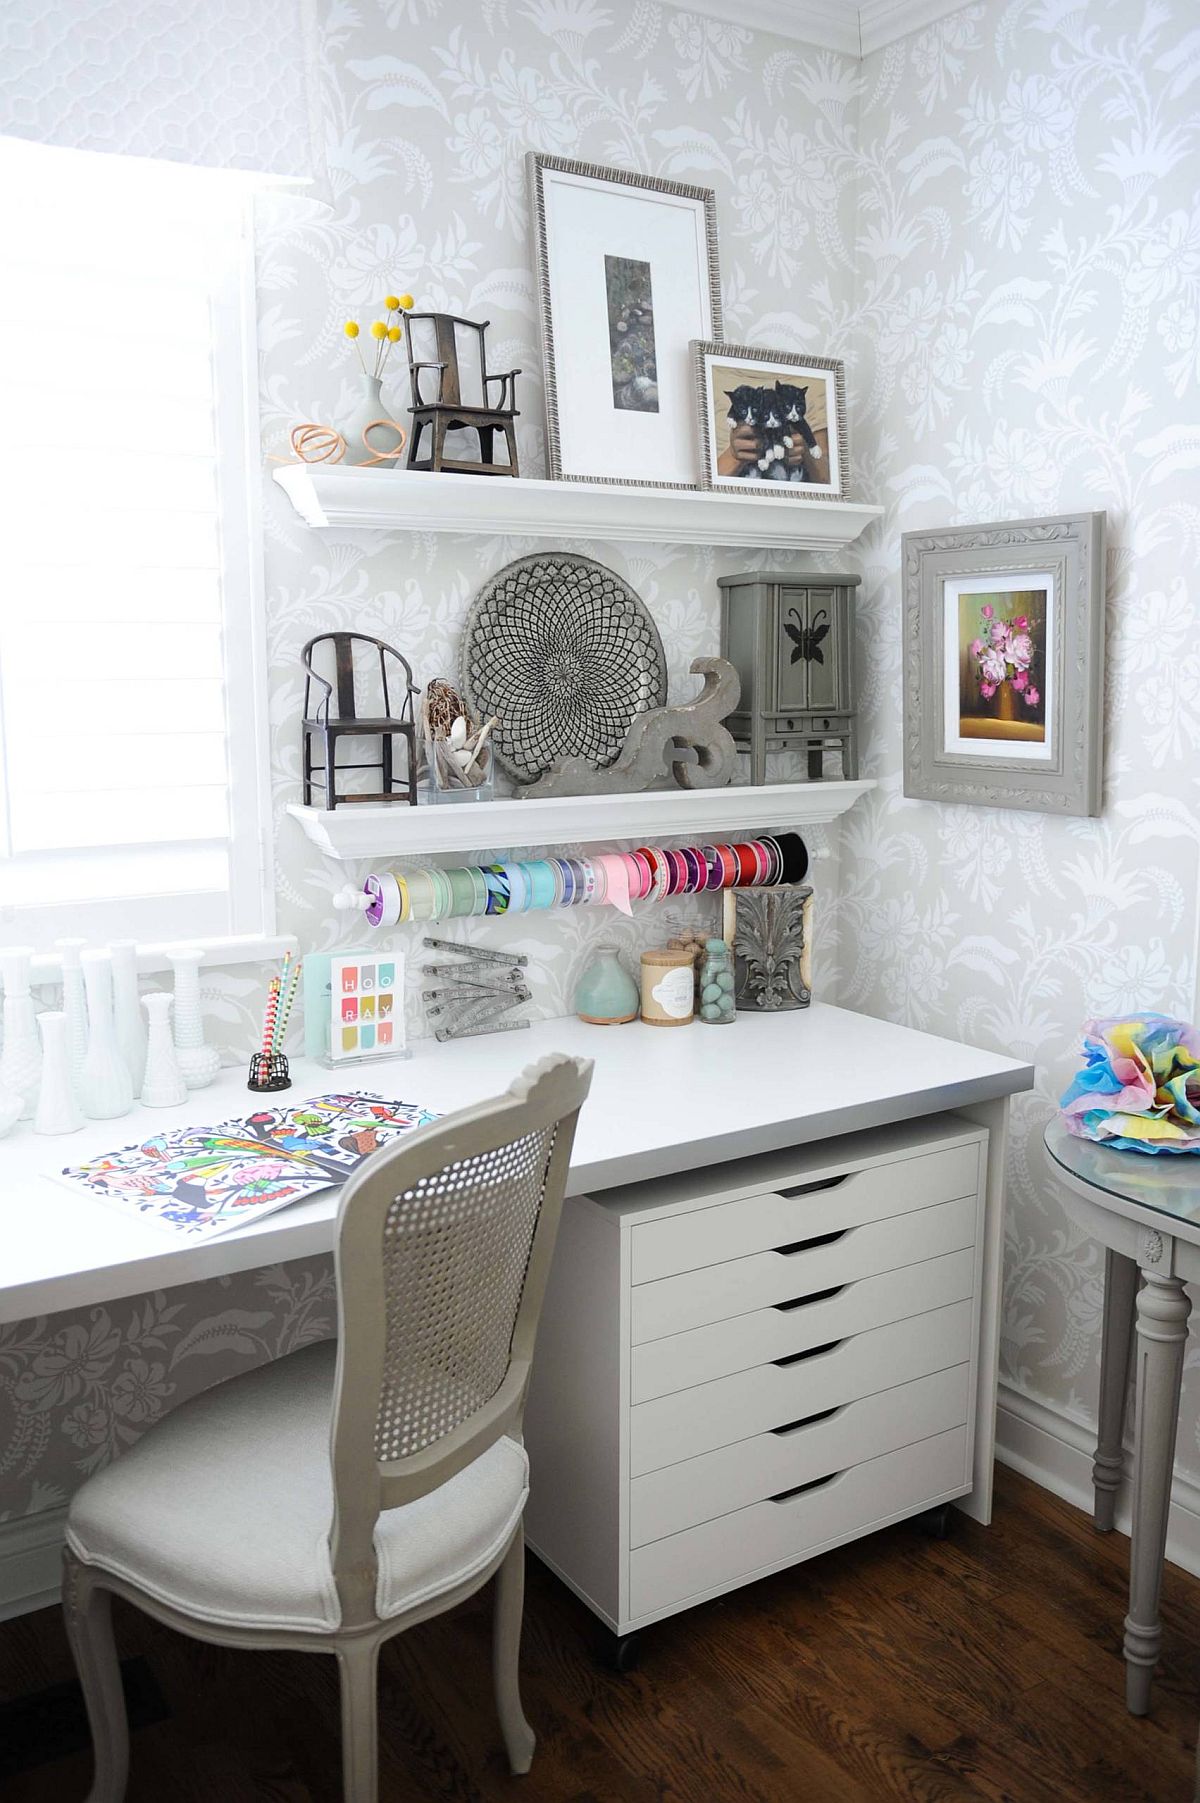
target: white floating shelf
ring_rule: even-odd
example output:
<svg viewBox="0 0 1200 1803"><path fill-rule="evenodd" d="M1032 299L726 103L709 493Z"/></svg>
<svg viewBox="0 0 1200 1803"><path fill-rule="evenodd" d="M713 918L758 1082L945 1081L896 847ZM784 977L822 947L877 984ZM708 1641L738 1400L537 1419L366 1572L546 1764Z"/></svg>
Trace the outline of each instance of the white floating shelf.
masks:
<svg viewBox="0 0 1200 1803"><path fill-rule="evenodd" d="M787 552L836 550L851 544L883 510L876 506L798 498L653 488L354 467L292 464L275 471L275 477L304 521L313 528L470 533L556 539L582 538L769 549Z"/></svg>
<svg viewBox="0 0 1200 1803"><path fill-rule="evenodd" d="M830 823L875 785L874 780L822 781L689 791L678 788L630 795L584 796L421 806L348 804L331 811L290 804L289 810L323 854L341 861L421 858L439 854L585 843L629 841L651 843L678 837L706 840L718 834L735 836Z"/></svg>

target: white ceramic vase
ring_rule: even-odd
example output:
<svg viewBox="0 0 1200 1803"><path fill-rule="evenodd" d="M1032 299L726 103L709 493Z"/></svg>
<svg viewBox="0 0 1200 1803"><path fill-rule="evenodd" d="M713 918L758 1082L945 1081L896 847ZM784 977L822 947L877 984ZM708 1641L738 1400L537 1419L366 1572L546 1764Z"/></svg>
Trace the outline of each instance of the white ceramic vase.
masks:
<svg viewBox="0 0 1200 1803"><path fill-rule="evenodd" d="M61 982L62 1010L67 1018L66 1033L69 1059L77 1092L82 1076L82 1069L87 1047L87 1014L84 984L80 955L87 942L81 938L63 938L54 942L61 957Z"/></svg>
<svg viewBox="0 0 1200 1803"><path fill-rule="evenodd" d="M186 1099L188 1090L178 1064L170 1026L171 996L165 992L154 991L143 996L141 1002L149 1023L141 1101L148 1107L169 1107L181 1105Z"/></svg>
<svg viewBox="0 0 1200 1803"><path fill-rule="evenodd" d="M4 984L4 1030L3 1051L0 1055L0 1091L19 1096L21 1103L20 1119L30 1119L34 1114L40 1081L42 1056L36 1021L36 1012L30 989L30 968L32 949L23 947L10 947L0 955L0 963Z"/></svg>
<svg viewBox="0 0 1200 1803"><path fill-rule="evenodd" d="M63 1011L43 1012L39 1017L43 1054L41 1082L33 1130L44 1135L69 1134L82 1128L84 1120L77 1096L71 1066L67 1016Z"/></svg>
<svg viewBox="0 0 1200 1803"><path fill-rule="evenodd" d="M78 1096L86 1116L95 1119L113 1118L128 1112L133 1102L132 1080L119 1050L113 1013L111 963L108 952L90 949L81 955L88 1006L88 1041Z"/></svg>
<svg viewBox="0 0 1200 1803"><path fill-rule="evenodd" d="M113 941L111 948L115 1024L118 1047L129 1071L135 1095L141 1090L145 1068L147 1041L146 1021L140 1005L137 964L137 948L135 940Z"/></svg>
<svg viewBox="0 0 1200 1803"><path fill-rule="evenodd" d="M220 1067L220 1054L204 1042L198 972L204 953L196 948L170 954L175 975L174 1014L174 1043L178 1066L189 1089L203 1088L214 1080Z"/></svg>
<svg viewBox="0 0 1200 1803"><path fill-rule="evenodd" d="M392 468L404 447L403 435L397 444L397 434L383 428L371 433L369 441L364 441L363 431L377 420L390 421L392 416L381 394L381 378L363 374L358 378L362 386L360 399L341 428L346 442L345 465L356 465L372 461L376 451L388 454L387 461L381 461L375 467ZM401 435L406 428L400 427Z"/></svg>

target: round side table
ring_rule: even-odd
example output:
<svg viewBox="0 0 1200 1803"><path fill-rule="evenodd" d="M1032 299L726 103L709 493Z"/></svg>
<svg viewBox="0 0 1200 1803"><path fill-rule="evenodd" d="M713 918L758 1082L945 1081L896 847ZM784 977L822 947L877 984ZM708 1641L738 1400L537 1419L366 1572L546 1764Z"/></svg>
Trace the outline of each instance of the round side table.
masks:
<svg viewBox="0 0 1200 1803"><path fill-rule="evenodd" d="M1160 1597L1181 1384L1191 1302L1183 1285L1200 1279L1200 1156L1122 1152L1073 1135L1055 1118L1043 1135L1054 1173L1069 1192L1065 1203L1073 1220L1106 1248L1097 1449L1093 1469L1095 1526L1110 1532L1123 1463L1123 1429L1131 1347L1136 1329L1135 1413L1129 1607L1124 1626L1127 1707L1136 1716L1148 1712L1152 1677L1161 1648Z"/></svg>

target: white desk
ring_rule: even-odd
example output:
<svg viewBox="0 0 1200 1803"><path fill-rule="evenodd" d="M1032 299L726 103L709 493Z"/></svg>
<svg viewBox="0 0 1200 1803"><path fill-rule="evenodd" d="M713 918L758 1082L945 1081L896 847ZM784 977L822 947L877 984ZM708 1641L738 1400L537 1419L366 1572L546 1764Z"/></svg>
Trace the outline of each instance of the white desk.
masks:
<svg viewBox="0 0 1200 1803"><path fill-rule="evenodd" d="M636 1023L620 1028L592 1028L572 1018L540 1023L524 1031L435 1046L410 1058L333 1069L296 1059L289 1100L340 1088L362 1088L447 1111L496 1093L528 1063L556 1051L593 1057L596 1067L591 1096L580 1117L568 1194L589 1192L947 1110L965 1111L992 1130L991 1232L984 1284L994 1303L999 1283L1003 1123L1008 1095L1033 1086L1032 1066L837 1008L817 1004L808 1010L761 1017L740 1016L734 1027L665 1031ZM0 1324L330 1251L338 1196L334 1190L203 1246L175 1245L165 1231L123 1216L45 1175L171 1126L208 1122L251 1111L260 1099L247 1091L243 1067L229 1070L176 1110L141 1109L57 1139L37 1136L26 1122L0 1143ZM997 1321L984 1324L994 1342Z"/></svg>

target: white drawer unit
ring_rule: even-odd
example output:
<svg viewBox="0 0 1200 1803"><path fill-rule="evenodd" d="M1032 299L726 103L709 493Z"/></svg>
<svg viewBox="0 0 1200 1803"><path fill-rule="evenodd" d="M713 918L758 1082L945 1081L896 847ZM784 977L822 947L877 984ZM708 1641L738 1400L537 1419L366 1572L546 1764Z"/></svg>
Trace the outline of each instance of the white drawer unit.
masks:
<svg viewBox="0 0 1200 1803"><path fill-rule="evenodd" d="M971 1490L979 1385L987 1130L955 1115L940 1115L567 1201L541 1325L525 1424L533 1474L525 1527L530 1545L618 1636L888 1523L964 1496Z"/></svg>

